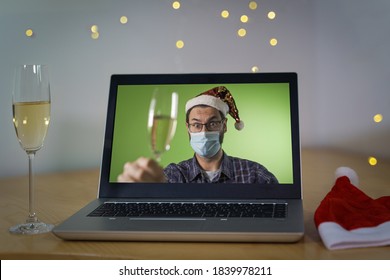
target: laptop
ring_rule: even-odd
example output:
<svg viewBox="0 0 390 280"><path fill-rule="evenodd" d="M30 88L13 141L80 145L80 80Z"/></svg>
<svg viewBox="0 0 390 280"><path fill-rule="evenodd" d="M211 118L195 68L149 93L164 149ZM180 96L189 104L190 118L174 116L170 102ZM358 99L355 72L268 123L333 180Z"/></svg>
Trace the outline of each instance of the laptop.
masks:
<svg viewBox="0 0 390 280"><path fill-rule="evenodd" d="M54 228L53 233L64 240L170 241L245 242L297 242L304 235L301 175L298 106L298 86L296 73L222 73L218 74L121 74L111 76L104 143L99 185L96 199ZM277 178L277 182L264 184L252 183L118 183L118 176L122 171L125 163L134 161L140 157L153 157L147 124L149 107L153 93L157 90L177 93L178 101L177 128L167 151L162 154L159 164L164 168L171 163L178 163L195 157L191 147L185 119L185 105L188 100L205 91L220 86L227 88L234 97L237 108L245 127L239 131L234 128L234 120L228 116L227 129L223 140L222 149L227 155L259 163Z"/></svg>

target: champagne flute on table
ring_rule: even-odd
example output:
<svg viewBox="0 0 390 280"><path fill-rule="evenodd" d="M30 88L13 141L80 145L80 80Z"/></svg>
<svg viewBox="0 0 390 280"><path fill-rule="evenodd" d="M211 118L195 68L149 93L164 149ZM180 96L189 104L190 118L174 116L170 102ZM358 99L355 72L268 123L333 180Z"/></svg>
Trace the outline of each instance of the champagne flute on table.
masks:
<svg viewBox="0 0 390 280"><path fill-rule="evenodd" d="M13 121L17 137L21 146L27 153L29 165L29 213L25 222L11 227L9 231L16 234L37 234L52 231L53 225L44 223L39 220L35 212L34 197L34 183L33 162L36 152L42 147L50 121L50 107L51 103L49 79L48 74L48 67L44 65L21 65L16 69L13 91L12 105L13 111Z"/></svg>
<svg viewBox="0 0 390 280"><path fill-rule="evenodd" d="M163 88L156 88L153 93L149 108L148 123L148 128L150 136L151 147L154 157L157 162L160 162L162 153L170 149L170 143L176 131L178 108L178 94Z"/></svg>

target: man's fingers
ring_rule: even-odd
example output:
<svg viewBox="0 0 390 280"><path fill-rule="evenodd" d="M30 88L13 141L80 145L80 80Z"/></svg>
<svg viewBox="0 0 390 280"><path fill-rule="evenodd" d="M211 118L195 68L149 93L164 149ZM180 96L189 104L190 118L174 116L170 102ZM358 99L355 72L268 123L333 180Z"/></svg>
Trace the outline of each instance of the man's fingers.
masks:
<svg viewBox="0 0 390 280"><path fill-rule="evenodd" d="M157 162L151 159L142 157L133 162L129 162L124 165L123 173L118 176L118 181L121 182L165 182L165 177L163 171L163 169L159 166Z"/></svg>
<svg viewBox="0 0 390 280"><path fill-rule="evenodd" d="M148 158L140 157L137 161L138 166L146 171L146 177L143 179L147 179L153 182L164 182L165 180L165 176L162 168L155 160Z"/></svg>

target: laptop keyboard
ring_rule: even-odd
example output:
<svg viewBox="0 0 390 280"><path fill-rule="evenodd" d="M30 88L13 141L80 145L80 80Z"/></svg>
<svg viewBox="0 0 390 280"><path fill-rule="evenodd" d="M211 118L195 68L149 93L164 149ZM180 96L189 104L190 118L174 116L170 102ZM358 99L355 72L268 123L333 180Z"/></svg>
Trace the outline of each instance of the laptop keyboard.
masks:
<svg viewBox="0 0 390 280"><path fill-rule="evenodd" d="M152 202L148 203L118 202L106 202L87 215L90 217L123 217L156 218L160 217L169 218L209 218L213 217L220 218L236 218L240 217L255 218L285 218L287 215L287 203L168 203L156 203Z"/></svg>

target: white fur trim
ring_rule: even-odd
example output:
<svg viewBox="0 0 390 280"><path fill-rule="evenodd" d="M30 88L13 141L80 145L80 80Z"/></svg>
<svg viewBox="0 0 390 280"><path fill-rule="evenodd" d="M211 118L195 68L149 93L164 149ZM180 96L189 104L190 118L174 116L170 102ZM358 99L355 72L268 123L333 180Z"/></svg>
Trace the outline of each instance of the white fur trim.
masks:
<svg viewBox="0 0 390 280"><path fill-rule="evenodd" d="M353 185L356 187L357 187L359 183L359 179L357 173L352 169L348 167L338 167L335 172L335 177L336 179L343 176L347 176L349 179L352 185Z"/></svg>
<svg viewBox="0 0 390 280"><path fill-rule="evenodd" d="M229 106L219 98L208 95L201 95L196 97L189 100L186 104L185 110L187 111L195 106L202 105L206 105L214 108L222 112L226 118L226 116L229 110Z"/></svg>
<svg viewBox="0 0 390 280"><path fill-rule="evenodd" d="M390 221L377 225L379 226L371 227L360 228L352 230L347 230L338 224L334 222L325 222L321 223L318 227L319 234L325 246L330 250L362 247L366 247L383 246L390 245Z"/></svg>

